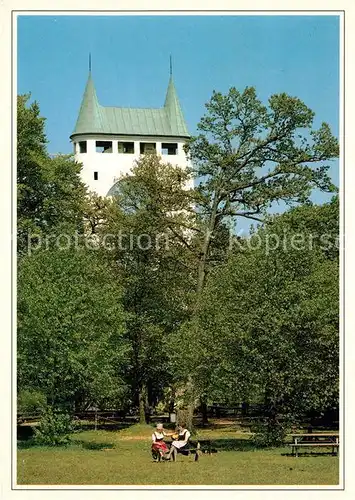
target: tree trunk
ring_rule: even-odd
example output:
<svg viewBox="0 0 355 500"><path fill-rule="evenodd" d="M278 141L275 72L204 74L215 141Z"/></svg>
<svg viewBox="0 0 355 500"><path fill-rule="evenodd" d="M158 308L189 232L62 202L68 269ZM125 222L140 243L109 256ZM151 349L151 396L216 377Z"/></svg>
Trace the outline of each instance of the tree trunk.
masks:
<svg viewBox="0 0 355 500"><path fill-rule="evenodd" d="M195 318L198 317L199 312L198 312L200 300L206 280L206 270L211 241L216 227L217 212L219 203L219 192L216 191L213 199L210 217L204 238L198 264L198 271L197 286L195 308L194 314ZM187 389L190 394L189 400L187 404L185 418L184 416L186 426L192 429L192 423L195 406L195 398L197 395L194 389L194 381L190 375L187 385Z"/></svg>
<svg viewBox="0 0 355 500"><path fill-rule="evenodd" d="M242 417L244 417L248 416L249 404L248 402L242 402Z"/></svg>
<svg viewBox="0 0 355 500"><path fill-rule="evenodd" d="M175 388L173 387L171 387L171 394L169 402L169 413L174 413L175 409Z"/></svg>
<svg viewBox="0 0 355 500"><path fill-rule="evenodd" d="M97 431L98 420L97 407L95 410L95 431Z"/></svg>
<svg viewBox="0 0 355 500"><path fill-rule="evenodd" d="M193 379L191 375L190 375L186 384L185 395L184 393L185 405L184 409L180 413L180 418L183 424L185 424L187 428L192 429L193 427L193 415L195 407L196 393ZM178 422L180 425L179 418L179 414L178 417Z"/></svg>
<svg viewBox="0 0 355 500"><path fill-rule="evenodd" d="M197 297L197 304L204 287L206 275L206 265L210 247L211 239L213 236L216 226L216 219L218 206L219 202L218 201L219 195L216 191L212 205L210 218L207 229L205 235L201 253L199 260L198 269Z"/></svg>
<svg viewBox="0 0 355 500"><path fill-rule="evenodd" d="M143 387L140 387L138 396L139 402L139 423L141 424L145 424L146 422L146 393L145 386L141 386Z"/></svg>
<svg viewBox="0 0 355 500"><path fill-rule="evenodd" d="M188 406L184 408L177 411L177 424L187 428L187 429L191 430L193 427L193 405L189 404Z"/></svg>
<svg viewBox="0 0 355 500"><path fill-rule="evenodd" d="M197 295L197 299L196 304L198 304L200 295L201 295L204 286L206 274L206 264L208 251L210 244L210 240L211 236L208 231L205 236L205 238L200 258L198 268L198 272Z"/></svg>
<svg viewBox="0 0 355 500"><path fill-rule="evenodd" d="M202 396L200 400L201 406L202 420L202 424L203 426L208 425L207 405L206 401Z"/></svg>

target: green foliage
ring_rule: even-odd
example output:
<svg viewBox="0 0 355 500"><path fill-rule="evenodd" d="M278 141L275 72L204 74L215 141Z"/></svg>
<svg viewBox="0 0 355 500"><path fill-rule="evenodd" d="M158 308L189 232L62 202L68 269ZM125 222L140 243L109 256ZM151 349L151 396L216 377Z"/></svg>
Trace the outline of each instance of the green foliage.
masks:
<svg viewBox="0 0 355 500"><path fill-rule="evenodd" d="M17 247L20 255L26 250L29 240L52 234L58 226L65 227L67 231L81 230L85 196L86 190L80 178L81 165L75 162L71 155L58 155L50 158L46 148L46 138L44 130L45 119L40 116L39 105L35 102L28 105L30 95L19 95L17 102Z"/></svg>
<svg viewBox="0 0 355 500"><path fill-rule="evenodd" d="M320 129L315 131L311 129L314 114L300 99L283 94L270 96L268 106L264 106L258 98L254 88L246 88L242 93L232 87L226 95L215 91L206 106L207 112L198 125L199 135L190 139L186 147L187 152L193 162L195 177L199 179L197 205L201 221L202 235L198 263L198 295L203 290L207 273L214 263L211 257L211 242L216 238L219 226L228 219L241 217L261 221L266 217L268 209L276 202L281 201L287 205L309 202L313 188L330 192L337 191L327 173L329 166L326 162L338 157L338 141L331 133L329 126L323 123Z"/></svg>
<svg viewBox="0 0 355 500"><path fill-rule="evenodd" d="M264 403L266 412L272 411L296 419L306 412L312 410L319 411L337 406L339 389L338 381L339 319L338 303L339 289L338 258L336 245L338 218L337 201L321 207L305 206L273 218L266 227L260 229L248 240L238 244L231 251L228 262L211 273L200 306L198 319L181 329L174 340L177 358L182 355L182 345L185 356L180 375L192 374L199 393L207 393L210 399L223 397L224 401L234 402L247 401ZM321 232L309 239L316 227L328 228L330 245L323 245ZM292 237L300 233L305 236L303 246L292 246ZM269 244L276 236L281 244L273 248Z"/></svg>
<svg viewBox="0 0 355 500"><path fill-rule="evenodd" d="M50 404L71 410L93 404L99 407L140 405L142 421L148 400L160 400L171 389L168 404L177 403L191 415L191 403L221 400L231 403L246 401L264 403L268 420L258 428L255 439L261 445L280 443L286 426L275 423L279 414L287 415L292 422L305 412L338 406L338 198L323 206L313 206L309 200L313 189L336 192L328 175L329 162L338 156L338 143L326 123L317 130L312 129L314 114L300 99L283 94L273 95L265 107L252 87L240 92L233 88L225 95L215 92L206 107L207 112L199 124L200 134L188 141L187 151L193 162L194 172L164 163L156 154L142 156L131 172L118 181L114 200L87 193L80 179L80 167L71 156L48 157L44 125L37 103L28 104L29 95L18 97L18 368L19 407L40 407L40 392ZM238 216L264 222L249 238L230 238L231 227ZM42 424L42 435L65 435L66 418L49 412ZM276 202L302 205L279 216L268 216L268 210ZM30 232L39 248L25 254ZM197 189L187 189L193 174L200 182ZM65 250L58 247L58 237L63 233ZM91 236L91 245L84 244L83 235Z"/></svg>
<svg viewBox="0 0 355 500"><path fill-rule="evenodd" d="M125 317L121 304L122 288L112 276L112 271L102 259L98 251L73 247L67 250L56 248L38 251L20 260L18 272L18 388L36 387L46 395L50 404L64 405L68 406L102 402L108 398L119 400L124 394L125 388L122 377L129 350L124 338L125 332Z"/></svg>
<svg viewBox="0 0 355 500"><path fill-rule="evenodd" d="M47 404L46 397L42 392L30 389L31 390L24 390L20 391L17 397L17 412L29 415L37 415L42 413L45 409Z"/></svg>
<svg viewBox="0 0 355 500"><path fill-rule="evenodd" d="M206 202L205 207L208 214L214 192L218 194L218 212L220 216L233 215L251 216L264 213L273 201L281 199L287 203L296 201L305 202L308 198L312 189L317 187L321 189L331 191L335 189L326 173L328 168L321 163L338 156L338 141L332 136L329 126L323 123L320 129L316 131L311 130L314 114L300 99L283 94L270 96L268 107L263 105L257 96L254 88L247 88L241 93L232 87L226 95L214 91L210 101L206 104L207 112L198 125L201 134L190 140L187 149L194 162L198 177L203 177L199 188ZM318 163L318 167L311 167L312 163Z"/></svg>
<svg viewBox="0 0 355 500"><path fill-rule="evenodd" d="M267 447L278 447L284 444L288 429L286 424L276 421L272 419L265 419L254 424L251 429L254 434L252 437L252 441L256 447L260 448Z"/></svg>
<svg viewBox="0 0 355 500"><path fill-rule="evenodd" d="M47 446L57 446L70 444L71 438L71 434L74 432L75 428L74 422L69 414L48 407L45 413L42 415L39 426L35 428L35 435L34 440L36 444Z"/></svg>
<svg viewBox="0 0 355 500"><path fill-rule="evenodd" d="M105 223L94 229L102 244L107 233L122 236L121 241L117 241L115 246L107 250L107 258L116 268L116 272L124 288L123 303L127 315L127 328L132 356L127 367L127 375L131 385L134 399L140 402L142 419L144 414L142 405L146 403L146 391L148 387L150 394L162 396L164 388L168 385L172 378L167 355L167 340L170 334L187 319L191 300L191 289L193 285L193 272L189 266L191 262L190 251L184 243L184 232L193 227L194 212L191 207L192 193L183 187L190 174L182 168L163 163L156 155L145 155L134 167L131 175L123 176L117 184L115 203L107 205L102 212ZM95 203L103 208L102 200L95 199ZM96 224L90 222L91 228Z"/></svg>

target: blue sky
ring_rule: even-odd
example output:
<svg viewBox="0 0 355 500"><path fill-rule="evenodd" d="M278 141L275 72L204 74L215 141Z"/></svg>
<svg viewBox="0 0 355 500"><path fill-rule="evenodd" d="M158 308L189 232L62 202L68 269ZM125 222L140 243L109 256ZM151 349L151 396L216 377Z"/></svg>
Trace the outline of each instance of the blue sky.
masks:
<svg viewBox="0 0 355 500"><path fill-rule="evenodd" d="M74 128L88 73L88 53L92 52L92 72L100 104L109 106L158 107L163 105L169 77L169 54L173 56L173 70L175 83L190 133L196 133L196 126L204 111L204 105L210 98L213 90L225 92L233 85L242 91L246 86L255 86L259 96L264 102L274 93L284 92L300 98L316 113L315 126L325 121L329 123L335 136L339 134L339 18L335 16L247 16L19 16L18 24L18 93L32 92L32 98L39 102L42 114L47 118L46 131L49 142L49 153L72 152L69 136ZM338 183L338 162L334 162L331 171L334 182ZM330 197L319 193L313 198L317 202L324 201Z"/></svg>

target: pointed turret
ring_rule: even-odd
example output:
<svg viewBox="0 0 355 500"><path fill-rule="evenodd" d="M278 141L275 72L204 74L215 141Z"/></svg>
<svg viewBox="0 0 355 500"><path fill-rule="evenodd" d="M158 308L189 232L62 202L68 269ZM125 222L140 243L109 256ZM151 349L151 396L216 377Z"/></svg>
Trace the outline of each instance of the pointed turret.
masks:
<svg viewBox="0 0 355 500"><path fill-rule="evenodd" d="M147 152L153 150L174 165L178 165L182 168L190 168L191 164L184 148L186 141L190 137L175 88L172 76L172 62L170 58L170 78L164 105L158 108L105 107L99 104L91 72L91 54L89 54L89 73L75 128L70 138L73 144L75 160L83 165L81 172L81 178L91 191L95 192L101 196L111 196L115 189L117 179L123 174L127 174L137 161Z"/></svg>
<svg viewBox="0 0 355 500"><path fill-rule="evenodd" d="M171 74L170 78L165 101L164 106L166 110L170 123L171 127L172 135L184 137L189 137L189 135L182 111L176 91L172 76Z"/></svg>
<svg viewBox="0 0 355 500"><path fill-rule="evenodd" d="M104 132L103 120L101 110L98 101L93 81L90 70L80 109L79 114L73 134L100 133Z"/></svg>

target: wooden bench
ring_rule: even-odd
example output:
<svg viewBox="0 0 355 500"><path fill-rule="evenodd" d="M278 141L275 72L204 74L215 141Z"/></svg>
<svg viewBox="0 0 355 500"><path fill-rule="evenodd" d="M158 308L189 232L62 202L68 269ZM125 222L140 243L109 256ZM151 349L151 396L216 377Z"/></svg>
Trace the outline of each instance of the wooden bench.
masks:
<svg viewBox="0 0 355 500"><path fill-rule="evenodd" d="M200 454L205 453L209 454L210 455L217 452L217 450L213 449L210 440L190 440L187 446L181 449L178 449L177 452L179 454L188 455L193 454L195 455L194 460L194 461L198 461L199 457Z"/></svg>
<svg viewBox="0 0 355 500"><path fill-rule="evenodd" d="M327 447L332 449L332 454L338 455L339 445L339 434L334 432L330 433L320 433L298 434L292 434L293 443L289 444L292 450L292 455L298 457L298 452L299 448L308 447Z"/></svg>
<svg viewBox="0 0 355 500"><path fill-rule="evenodd" d="M181 449L177 449L177 454L181 454L187 456L191 455L195 455L194 457L194 461L198 461L199 457L202 453L206 453L210 455L217 452L217 450L212 448L210 440L189 440L188 445ZM152 451L153 460L157 461L161 461L161 456L158 452Z"/></svg>

